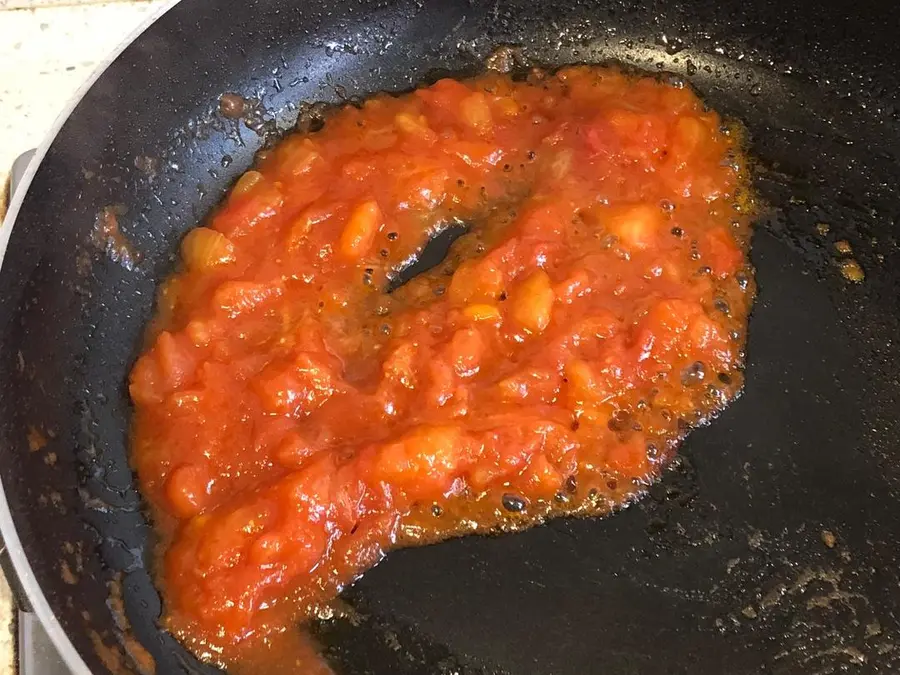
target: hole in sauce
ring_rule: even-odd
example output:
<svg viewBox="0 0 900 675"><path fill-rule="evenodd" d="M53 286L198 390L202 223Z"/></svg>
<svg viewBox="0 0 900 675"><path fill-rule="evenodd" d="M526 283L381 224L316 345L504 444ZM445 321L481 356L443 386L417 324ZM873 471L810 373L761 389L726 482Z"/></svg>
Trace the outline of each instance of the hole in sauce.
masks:
<svg viewBox="0 0 900 675"><path fill-rule="evenodd" d="M391 293L408 283L414 278L439 266L447 257L454 242L462 236L470 231L469 226L460 221L455 221L448 224L431 237L422 249L414 258L398 269L388 278L387 293Z"/></svg>

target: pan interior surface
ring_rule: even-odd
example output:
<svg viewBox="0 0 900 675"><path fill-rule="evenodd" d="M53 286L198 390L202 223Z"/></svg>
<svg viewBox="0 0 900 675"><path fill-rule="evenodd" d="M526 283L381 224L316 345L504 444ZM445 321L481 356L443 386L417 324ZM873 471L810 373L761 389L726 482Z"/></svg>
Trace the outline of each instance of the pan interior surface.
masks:
<svg viewBox="0 0 900 675"><path fill-rule="evenodd" d="M158 673L211 672L156 626L161 606L151 578L153 539L129 470L127 373L139 349L158 283L172 268L180 237L209 211L264 144L293 124L301 101L345 102L380 90L403 91L442 75L474 73L497 45L516 45L531 63L612 62L681 75L717 110L744 123L756 163L756 187L766 203L752 249L760 291L750 326L746 393L712 425L692 433L675 465L641 503L604 520L562 520L515 536L467 539L392 554L344 595L357 616L318 623L314 629L337 673L667 674L893 672L900 670L900 540L898 424L900 341L900 198L893 187L900 155L900 46L875 3L832 0L811 10L782 3L695 2L673 3L391 2L290 3L268 0L224 6L211 0L183 0L125 51L88 93L53 143L23 204L0 275L0 356L3 486L33 572L69 637L94 673L138 671L152 658ZM98 217L112 213L137 256L125 265L96 236ZM258 102L243 122L218 115L218 98L229 91Z"/></svg>

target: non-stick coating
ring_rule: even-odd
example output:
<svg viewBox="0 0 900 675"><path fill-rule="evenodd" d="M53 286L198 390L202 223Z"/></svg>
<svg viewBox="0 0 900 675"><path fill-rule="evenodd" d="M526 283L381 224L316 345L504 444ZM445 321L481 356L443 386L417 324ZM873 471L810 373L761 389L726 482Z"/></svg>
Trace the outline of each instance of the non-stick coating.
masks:
<svg viewBox="0 0 900 675"><path fill-rule="evenodd" d="M171 270L179 237L213 207L263 142L261 135L215 114L219 94L232 91L261 100L261 110L283 130L291 126L299 100L337 101L381 90L405 90L442 72L474 71L495 45L519 44L530 59L547 64L619 60L648 69L681 72L719 110L746 122L760 190L768 203L753 243L761 294L750 325L746 394L710 427L697 431L684 446L683 459L640 504L606 520L560 521L513 537L468 539L392 554L346 595L361 613L360 626L337 621L315 627L339 673L676 674L900 672L900 511L898 507L900 316L898 217L900 49L894 7L862 0L807 3L777 1L655 2L328 2L184 0L137 40L97 82L62 129L37 174L15 226L0 276L0 451L3 484L31 565L58 618L92 670L105 674L126 645L115 598L121 587L128 624L163 673L195 672L196 662L154 626L161 605L150 581L151 539L127 462L128 402L125 385L160 279ZM89 243L97 214L111 204L120 209L120 227L144 257L135 270L126 269ZM847 239L867 277L856 285L840 276L834 242Z"/></svg>

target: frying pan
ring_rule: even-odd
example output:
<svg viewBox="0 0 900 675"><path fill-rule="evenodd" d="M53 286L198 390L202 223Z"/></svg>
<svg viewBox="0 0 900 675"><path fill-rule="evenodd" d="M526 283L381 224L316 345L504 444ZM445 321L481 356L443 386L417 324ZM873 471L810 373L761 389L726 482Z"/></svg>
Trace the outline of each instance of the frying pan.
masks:
<svg viewBox="0 0 900 675"><path fill-rule="evenodd" d="M137 672L138 643L153 657L157 673L210 673L156 625L161 606L151 578L153 538L126 458L130 407L125 386L160 279L172 270L180 237L210 210L265 143L294 123L299 101L340 102L381 90L403 91L447 73L474 73L496 45L516 45L533 64L619 61L654 72L671 71L687 79L714 108L745 123L763 201L752 252L761 292L750 323L746 391L716 422L691 434L675 464L641 502L605 520L561 520L514 536L466 538L427 548L395 552L344 594L359 616L312 626L337 673L627 674L900 673L900 278L899 273L900 42L894 6L872 0L616 2L285 0L183 0L146 29L94 82L41 151L26 194L17 196L0 236L6 251L0 276L0 456L3 492L0 528L25 592L66 661L77 673ZM92 242L97 216L110 206L141 259L125 265ZM218 116L218 97L232 91L259 102L250 125ZM858 283L842 277L838 241L847 241L866 278Z"/></svg>

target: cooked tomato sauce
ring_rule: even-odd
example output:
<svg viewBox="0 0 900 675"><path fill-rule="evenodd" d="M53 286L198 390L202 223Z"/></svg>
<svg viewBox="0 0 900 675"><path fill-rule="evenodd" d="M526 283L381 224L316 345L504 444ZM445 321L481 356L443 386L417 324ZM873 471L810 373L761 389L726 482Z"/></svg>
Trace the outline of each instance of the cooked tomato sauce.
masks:
<svg viewBox="0 0 900 675"><path fill-rule="evenodd" d="M220 209L183 239L181 270L164 284L149 345L132 370L130 389L136 408L133 457L144 494L153 507L165 547L159 575L171 628L195 644L212 645L223 660L254 636L269 635L324 604L392 547L435 541L464 533L515 530L559 514L600 514L630 499L655 477L687 430L723 408L740 390L742 349L754 284L747 259L749 203L738 137L687 88L598 67L571 67L552 75L535 71L523 82L495 73L467 81L444 80L402 96L381 95L330 113L321 131L289 135L238 181ZM444 227L467 226L443 263L394 290L396 275Z"/></svg>

